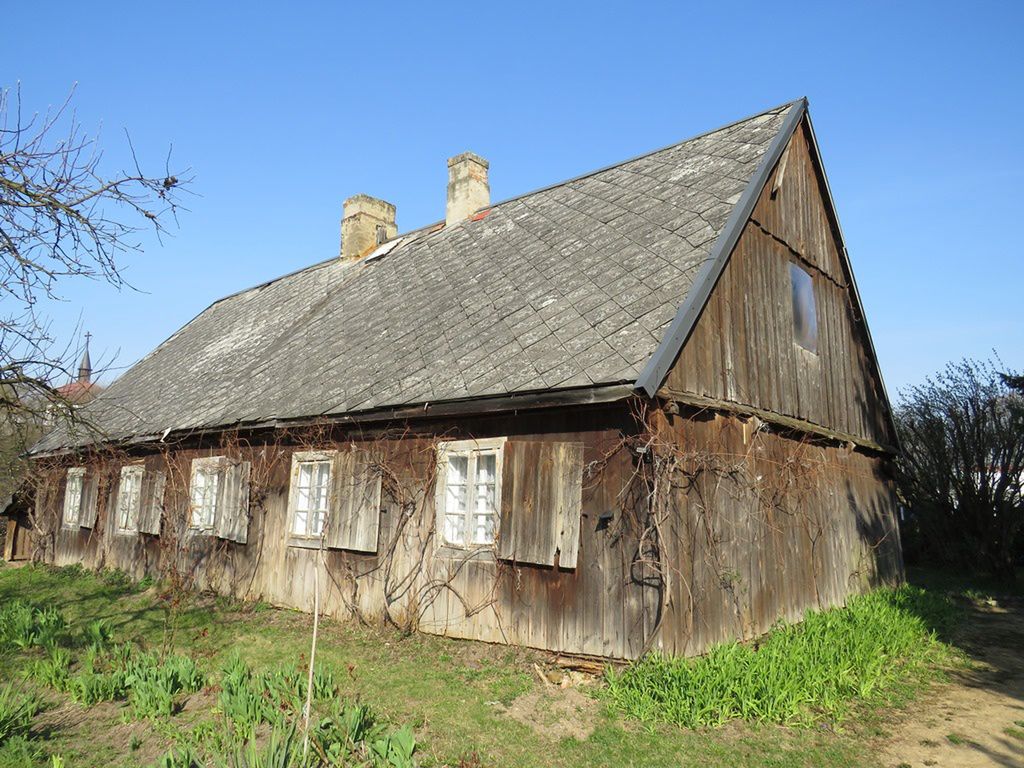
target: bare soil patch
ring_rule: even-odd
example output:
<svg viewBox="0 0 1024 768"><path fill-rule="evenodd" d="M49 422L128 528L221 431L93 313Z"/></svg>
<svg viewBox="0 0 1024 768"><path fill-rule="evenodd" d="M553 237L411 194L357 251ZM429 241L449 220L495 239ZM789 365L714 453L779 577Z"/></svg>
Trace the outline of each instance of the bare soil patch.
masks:
<svg viewBox="0 0 1024 768"><path fill-rule="evenodd" d="M516 721L529 727L540 736L556 741L571 737L579 741L587 739L594 731L599 703L585 692L573 687L561 688L549 685L518 697L503 709L504 714Z"/></svg>
<svg viewBox="0 0 1024 768"><path fill-rule="evenodd" d="M970 667L953 673L949 681L936 686L907 713L893 723L893 736L880 745L881 763L888 768L975 768L994 766L1024 768L1024 601L1018 597L972 603L956 644L970 656Z"/></svg>

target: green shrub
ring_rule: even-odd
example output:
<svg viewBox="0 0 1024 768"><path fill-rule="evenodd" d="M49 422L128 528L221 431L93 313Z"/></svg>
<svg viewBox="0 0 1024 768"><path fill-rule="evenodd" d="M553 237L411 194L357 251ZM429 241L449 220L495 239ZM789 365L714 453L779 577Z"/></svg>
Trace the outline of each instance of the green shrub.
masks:
<svg viewBox="0 0 1024 768"><path fill-rule="evenodd" d="M884 589L852 599L846 608L808 613L800 625L780 625L754 646L731 643L716 646L701 658L669 658L656 654L646 656L620 672L608 671L604 694L615 707L642 721L665 721L688 727L720 724L733 718L803 725L823 717L841 719L853 702L883 703L922 679L933 664L947 660L952 652L937 639L935 631L948 630L957 615L950 601L910 586L894 590Z"/></svg>
<svg viewBox="0 0 1024 768"><path fill-rule="evenodd" d="M0 744L4 743L13 737L24 736L28 733L33 718L39 710L39 701L36 696L15 690L12 684L8 684L0 690Z"/></svg>

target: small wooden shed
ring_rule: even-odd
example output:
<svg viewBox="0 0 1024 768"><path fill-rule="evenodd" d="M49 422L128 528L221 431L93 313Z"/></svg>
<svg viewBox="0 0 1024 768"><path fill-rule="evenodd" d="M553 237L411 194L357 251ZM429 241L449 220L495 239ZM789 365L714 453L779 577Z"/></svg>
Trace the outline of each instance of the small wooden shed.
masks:
<svg viewBox="0 0 1024 768"><path fill-rule="evenodd" d="M439 634L603 657L633 658L651 649L692 655L723 639L756 637L780 619L798 620L807 609L841 604L850 594L903 577L890 470L896 443L890 409L804 99L633 159L502 203L489 204L486 161L468 153L452 159L446 222L399 235L392 206L360 195L347 203L341 256L217 301L134 366L81 412L96 427L86 435L57 430L35 447L35 544L46 560L157 575L173 571L198 588L310 610L317 581L325 611Z"/></svg>

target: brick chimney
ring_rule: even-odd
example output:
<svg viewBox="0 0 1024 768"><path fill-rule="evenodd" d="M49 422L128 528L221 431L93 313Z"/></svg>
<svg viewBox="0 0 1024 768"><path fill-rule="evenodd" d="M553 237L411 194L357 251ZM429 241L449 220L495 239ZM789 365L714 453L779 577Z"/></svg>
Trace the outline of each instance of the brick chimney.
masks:
<svg viewBox="0 0 1024 768"><path fill-rule="evenodd" d="M341 224L341 251L340 255L343 260L357 260L368 254L378 245L395 237L397 233L395 206L385 201L361 194L345 199Z"/></svg>
<svg viewBox="0 0 1024 768"><path fill-rule="evenodd" d="M449 179L447 190L446 225L450 226L466 219L474 213L490 205L490 197L488 177L489 162L469 151L448 159Z"/></svg>

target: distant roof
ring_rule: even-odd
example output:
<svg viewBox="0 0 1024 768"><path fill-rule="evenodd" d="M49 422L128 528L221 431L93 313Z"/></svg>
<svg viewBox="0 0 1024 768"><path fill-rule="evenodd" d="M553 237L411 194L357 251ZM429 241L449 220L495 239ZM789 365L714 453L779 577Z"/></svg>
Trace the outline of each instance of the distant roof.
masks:
<svg viewBox="0 0 1024 768"><path fill-rule="evenodd" d="M57 388L57 393L71 403L75 405L83 405L91 401L97 397L104 391L104 387L96 382L76 380Z"/></svg>
<svg viewBox="0 0 1024 768"><path fill-rule="evenodd" d="M333 259L217 301L115 381L84 413L111 439L143 438L175 431L253 424L480 397L635 382L665 336L737 204L787 118L805 102L794 102L612 167L503 202L457 226L427 228L398 237L381 256L351 263ZM59 431L44 438L34 450L52 450L75 442Z"/></svg>

